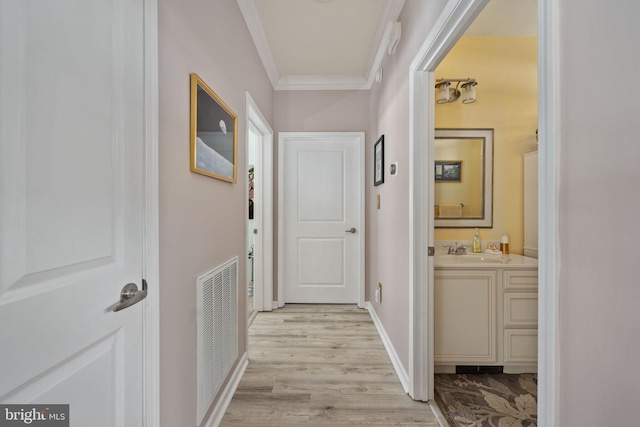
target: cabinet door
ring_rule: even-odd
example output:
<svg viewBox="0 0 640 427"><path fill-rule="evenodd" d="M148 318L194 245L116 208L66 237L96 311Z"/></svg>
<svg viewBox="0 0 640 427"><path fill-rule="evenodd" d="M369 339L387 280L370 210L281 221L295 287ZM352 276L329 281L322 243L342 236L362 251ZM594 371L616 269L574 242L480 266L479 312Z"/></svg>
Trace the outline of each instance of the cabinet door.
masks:
<svg viewBox="0 0 640 427"><path fill-rule="evenodd" d="M521 330L515 329L506 329L504 332L505 349L504 360L505 365L524 364L528 364L529 365L537 363L537 341L538 335L536 329L525 329Z"/></svg>
<svg viewBox="0 0 640 427"><path fill-rule="evenodd" d="M505 292L503 306L504 314L504 328L537 328L538 321L537 317L538 313L537 309L538 298L538 294L532 292L522 293L510 292L512 293Z"/></svg>
<svg viewBox="0 0 640 427"><path fill-rule="evenodd" d="M493 270L451 271L440 270L435 273L435 362L441 364L486 364L497 363L497 325L496 312L497 272Z"/></svg>

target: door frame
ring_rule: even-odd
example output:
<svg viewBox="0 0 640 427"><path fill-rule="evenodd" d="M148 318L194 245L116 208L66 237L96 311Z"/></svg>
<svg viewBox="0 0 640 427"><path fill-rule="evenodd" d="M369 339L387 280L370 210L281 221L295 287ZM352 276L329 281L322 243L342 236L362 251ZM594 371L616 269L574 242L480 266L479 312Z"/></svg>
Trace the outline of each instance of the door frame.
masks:
<svg viewBox="0 0 640 427"><path fill-rule="evenodd" d="M284 307L285 303L284 269L285 249L284 244L285 240L284 231L285 227L284 222L284 172L285 168L284 149L284 145L288 139L298 139L302 138L313 139L322 138L326 139L350 137L358 137L359 143L358 151L359 151L358 161L361 172L360 195L358 202L360 206L360 229L365 231L365 182L364 178L365 166L364 162L365 154L365 132L279 132L278 139L278 275L278 291L277 308ZM365 239L364 232L356 234L361 251L358 263L359 263L360 282L358 285L358 293L357 304L359 308L365 308L365 258L364 254L365 248Z"/></svg>
<svg viewBox="0 0 640 427"><path fill-rule="evenodd" d="M435 69L489 0L449 0L443 11L410 66L410 243L409 254L410 268L409 395L416 400L432 400L434 395L433 373L434 309L433 257L426 256L427 246L433 246L434 219L433 214L433 166L428 155L433 152L435 121L434 117ZM559 213L558 192L558 180L560 128L559 89L559 65L558 5L552 0L538 0L538 114L540 137L538 175L539 245L540 249L539 268L540 279L538 313L538 419L541 425L552 427L559 425L558 418L559 380L558 375L558 302L559 284L558 275L559 255L557 238Z"/></svg>
<svg viewBox="0 0 640 427"><path fill-rule="evenodd" d="M260 137L256 144L256 164L260 164L260 178L256 180L254 209L257 205L262 223L256 225L260 238L261 244L259 250L254 251L254 277L262 277L259 281L254 280L254 307L256 311L271 311L273 307L273 199L273 131L248 91L246 91L246 137L248 141L249 128L251 125L259 131ZM246 253L249 253L248 236L246 236ZM245 220L245 229L248 230L248 214ZM248 149L245 163L248 164ZM248 187L246 191L248 200Z"/></svg>
<svg viewBox="0 0 640 427"><path fill-rule="evenodd" d="M158 7L157 0L143 0L144 14L144 92L144 162L144 166L143 225L143 275L149 286L149 292L143 306L143 394L142 398L144 427L160 426L160 363L159 359L160 349L160 321L159 286L160 282L159 265L159 172L158 165L159 143L159 120L158 111L159 107L158 84Z"/></svg>

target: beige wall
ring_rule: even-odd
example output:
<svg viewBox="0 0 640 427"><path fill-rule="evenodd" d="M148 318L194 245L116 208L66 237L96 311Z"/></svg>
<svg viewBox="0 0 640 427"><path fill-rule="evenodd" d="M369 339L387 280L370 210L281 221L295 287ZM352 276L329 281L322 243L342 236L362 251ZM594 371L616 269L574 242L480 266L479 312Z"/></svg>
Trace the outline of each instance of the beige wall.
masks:
<svg viewBox="0 0 640 427"><path fill-rule="evenodd" d="M370 121L369 114L369 91L362 90L358 91L277 91L274 95L274 131L281 132L322 132L355 131L360 132L368 130Z"/></svg>
<svg viewBox="0 0 640 427"><path fill-rule="evenodd" d="M617 1L614 6L598 0L559 0L556 5L560 11L558 24L560 45L558 90L560 94L559 185L559 234L557 244L559 267L559 418L558 426L637 426L640 422L640 308L640 198L638 194L640 151L638 136L640 132L640 86L636 83L640 61L634 41L640 40L640 27L636 24L640 11L640 3L633 1Z"/></svg>
<svg viewBox="0 0 640 427"><path fill-rule="evenodd" d="M437 128L494 128L493 211L493 229L480 229L481 240L499 240L505 232L510 235L510 252L522 255L524 237L523 154L537 150L535 131L538 126L537 111L537 37L462 37L436 69L436 78L475 78L479 83L477 87L477 103L463 105L460 101L447 104L436 104L435 121ZM472 240L474 229L438 229L435 233L435 240Z"/></svg>
<svg viewBox="0 0 640 427"><path fill-rule="evenodd" d="M273 92L235 0L189 0L185 1L159 0L159 91L160 147L159 160L160 182L160 371L161 426L196 426L196 277L237 255L240 261L239 295L245 295L245 188L246 184L245 91L249 91L267 120L271 120ZM189 172L189 75L194 71L237 113L239 122L238 183L232 184ZM245 351L245 298L239 298L239 355Z"/></svg>
<svg viewBox="0 0 640 427"><path fill-rule="evenodd" d="M276 133L274 167L274 181L275 189L274 205L275 209L274 220L274 295L274 301L278 298L277 284L278 270L278 261L277 257L278 245L277 239L278 233L277 213L278 199L277 189L278 159L277 132L368 132L370 125L369 105L370 99L370 91L277 91L274 95L274 113L273 128Z"/></svg>
<svg viewBox="0 0 640 427"><path fill-rule="evenodd" d="M400 17L402 24L402 39L394 55L386 55L383 63L384 77L382 84L374 83L371 93L371 132L367 134L366 164L367 170L366 219L367 223L366 284L369 296L374 295L374 289L380 281L383 285L383 299L381 304L376 303L373 297L369 298L389 337L405 369L408 370L409 352L409 262L408 258L409 244L409 67L418 50L444 7L446 0L407 0ZM373 187L373 145L381 134L385 134L385 183L377 187ZM388 171L389 164L398 161L398 175L391 177ZM376 209L376 197L379 193L381 197L381 210Z"/></svg>

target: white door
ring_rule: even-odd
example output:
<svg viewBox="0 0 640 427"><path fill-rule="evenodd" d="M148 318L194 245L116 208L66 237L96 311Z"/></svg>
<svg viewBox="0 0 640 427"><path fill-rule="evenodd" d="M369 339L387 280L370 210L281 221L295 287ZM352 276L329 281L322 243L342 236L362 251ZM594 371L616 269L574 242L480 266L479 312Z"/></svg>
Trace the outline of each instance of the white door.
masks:
<svg viewBox="0 0 640 427"><path fill-rule="evenodd" d="M280 133L280 153L281 237L282 247L280 253L281 269L280 274L284 283L284 302L295 303L358 303L361 307L364 302L363 278L364 218L364 133Z"/></svg>
<svg viewBox="0 0 640 427"><path fill-rule="evenodd" d="M114 313L123 286L131 281L141 288L142 270L143 147L145 137L144 104L143 0L68 0L46 1L0 0L0 403L5 404L70 404L70 426L142 426L142 303Z"/></svg>

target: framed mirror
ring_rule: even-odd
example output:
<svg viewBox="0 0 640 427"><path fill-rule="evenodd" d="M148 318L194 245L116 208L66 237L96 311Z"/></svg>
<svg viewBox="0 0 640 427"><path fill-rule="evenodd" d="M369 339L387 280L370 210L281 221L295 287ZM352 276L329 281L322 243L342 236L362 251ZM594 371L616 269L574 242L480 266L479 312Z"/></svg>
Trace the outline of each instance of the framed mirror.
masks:
<svg viewBox="0 0 640 427"><path fill-rule="evenodd" d="M436 228L492 228L493 220L492 198L493 182L493 129L435 129L434 155L435 165L434 216Z"/></svg>
<svg viewBox="0 0 640 427"><path fill-rule="evenodd" d="M191 106L190 111L191 123L190 136L191 148L190 171L233 183L237 182L237 116L197 74L191 73Z"/></svg>

